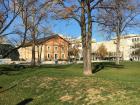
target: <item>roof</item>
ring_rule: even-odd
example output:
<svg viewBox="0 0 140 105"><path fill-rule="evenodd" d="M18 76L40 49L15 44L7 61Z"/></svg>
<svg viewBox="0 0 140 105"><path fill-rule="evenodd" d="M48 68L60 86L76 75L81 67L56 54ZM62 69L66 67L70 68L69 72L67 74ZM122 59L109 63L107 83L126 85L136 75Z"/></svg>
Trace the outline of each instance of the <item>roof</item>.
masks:
<svg viewBox="0 0 140 105"><path fill-rule="evenodd" d="M41 44L53 38L55 38L59 37L64 40L68 43L71 43L62 37L56 34L54 35L52 35L42 38L36 40L36 45L39 44ZM29 46L31 46L32 42L32 41L29 42L24 44L24 47Z"/></svg>
<svg viewBox="0 0 140 105"><path fill-rule="evenodd" d="M132 38L139 37L140 37L140 35L138 34L131 34L129 35L124 35L119 38L124 39ZM117 39L116 38L116 37L112 39L113 40Z"/></svg>

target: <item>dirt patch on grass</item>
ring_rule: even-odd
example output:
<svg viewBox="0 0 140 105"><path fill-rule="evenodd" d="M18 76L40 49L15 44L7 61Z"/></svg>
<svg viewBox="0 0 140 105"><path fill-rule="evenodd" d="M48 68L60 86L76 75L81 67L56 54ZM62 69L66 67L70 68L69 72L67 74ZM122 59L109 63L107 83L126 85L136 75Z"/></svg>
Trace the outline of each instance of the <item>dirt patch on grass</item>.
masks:
<svg viewBox="0 0 140 105"><path fill-rule="evenodd" d="M128 102L129 102L130 98L128 95L126 90L119 90L109 91L108 89L102 88L91 88L86 91L86 96L85 100L87 103L87 105L91 105L101 103L105 103L109 101L109 102L114 101L112 102L116 101L117 102L125 100Z"/></svg>
<svg viewBox="0 0 140 105"><path fill-rule="evenodd" d="M39 88L48 88L48 85L51 81L56 79L57 78L45 77L39 77L33 76L35 77L28 78L22 82L22 84L24 88L28 88L34 86L38 87Z"/></svg>
<svg viewBox="0 0 140 105"><path fill-rule="evenodd" d="M77 86L79 82L79 80L77 79L65 79L64 81L65 85L69 86L73 88Z"/></svg>
<svg viewBox="0 0 140 105"><path fill-rule="evenodd" d="M108 98L112 100L116 98L123 100L129 98L127 95L126 91L124 90L120 90L115 92L114 92L107 96Z"/></svg>
<svg viewBox="0 0 140 105"><path fill-rule="evenodd" d="M40 83L42 84L38 85L38 88L48 88L48 84L46 83Z"/></svg>
<svg viewBox="0 0 140 105"><path fill-rule="evenodd" d="M85 101L86 101L88 105L91 105L102 101L106 101L108 99L105 97L101 96L102 91L100 90L102 89L91 88L86 91L86 96Z"/></svg>
<svg viewBox="0 0 140 105"><path fill-rule="evenodd" d="M73 97L69 95L67 95L60 97L59 101L60 100L63 102L72 100Z"/></svg>
<svg viewBox="0 0 140 105"><path fill-rule="evenodd" d="M38 78L38 80L40 84L39 83L38 88L48 88L50 83L52 82L50 81L56 80L56 78L46 77L40 77L42 78Z"/></svg>
<svg viewBox="0 0 140 105"><path fill-rule="evenodd" d="M50 82L48 81L56 80L56 78L48 77L42 77L38 78L40 82Z"/></svg>
<svg viewBox="0 0 140 105"><path fill-rule="evenodd" d="M97 95L101 93L101 90L93 88L91 88L87 90L87 92L88 94Z"/></svg>

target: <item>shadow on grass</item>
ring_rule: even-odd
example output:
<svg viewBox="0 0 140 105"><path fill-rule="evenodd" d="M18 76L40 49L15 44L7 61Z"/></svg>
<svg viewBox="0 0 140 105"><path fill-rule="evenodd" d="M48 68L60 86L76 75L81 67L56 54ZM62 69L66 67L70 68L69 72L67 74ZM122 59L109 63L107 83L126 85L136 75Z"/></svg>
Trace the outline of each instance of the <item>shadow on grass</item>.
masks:
<svg viewBox="0 0 140 105"><path fill-rule="evenodd" d="M64 69L68 68L72 66L72 64L60 65L62 64L52 64L54 65L50 64L51 65L48 64L46 65L42 65L38 67L41 68L49 68L60 69Z"/></svg>
<svg viewBox="0 0 140 105"><path fill-rule="evenodd" d="M0 75L9 75L7 76L16 75L20 75L25 72L22 72L26 70L25 68L28 68L29 70L29 68L33 70L34 68L34 70L39 69L46 68L50 69L51 68L58 70L56 69L65 69L70 67L74 65L72 64L63 65L57 64L52 64L54 65L50 64L46 64L48 65L35 66L35 67L30 66L26 66L25 64L25 66L21 65L6 65L0 66Z"/></svg>
<svg viewBox="0 0 140 105"><path fill-rule="evenodd" d="M0 93L2 93L14 88L15 87L18 85L16 84L4 90L0 91Z"/></svg>
<svg viewBox="0 0 140 105"><path fill-rule="evenodd" d="M94 63L92 66L93 70L92 68L92 73L95 73L100 71L107 67L110 68L116 68L121 69L119 68L124 68L124 65L118 65L113 62L102 62L100 63Z"/></svg>
<svg viewBox="0 0 140 105"><path fill-rule="evenodd" d="M14 75L21 74L20 70L21 71L23 71L24 67L17 67L14 65L7 65L0 67L0 75L4 75L2 74L7 75Z"/></svg>
<svg viewBox="0 0 140 105"><path fill-rule="evenodd" d="M26 105L32 101L33 101L33 98L29 98L25 99L17 104L15 105Z"/></svg>

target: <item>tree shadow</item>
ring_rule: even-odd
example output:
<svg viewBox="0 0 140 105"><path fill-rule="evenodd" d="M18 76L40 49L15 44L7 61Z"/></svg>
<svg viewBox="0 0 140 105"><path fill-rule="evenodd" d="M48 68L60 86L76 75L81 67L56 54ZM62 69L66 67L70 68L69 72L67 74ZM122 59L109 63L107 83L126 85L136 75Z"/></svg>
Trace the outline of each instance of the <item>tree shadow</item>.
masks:
<svg viewBox="0 0 140 105"><path fill-rule="evenodd" d="M24 68L25 70L25 67L16 65L3 65L5 66L1 66L0 69L0 75L4 75L2 74L7 75L14 75L21 74L20 70L21 72Z"/></svg>
<svg viewBox="0 0 140 105"><path fill-rule="evenodd" d="M33 101L33 98L29 98L25 99L17 104L15 105L26 105L32 101Z"/></svg>
<svg viewBox="0 0 140 105"><path fill-rule="evenodd" d="M104 69L105 68L118 68L116 69L124 68L124 65L118 65L114 62L102 62L100 63L94 63L92 66L92 73L96 73Z"/></svg>
<svg viewBox="0 0 140 105"><path fill-rule="evenodd" d="M42 65L38 67L41 68L49 68L60 69L64 69L68 68L72 66L72 64L61 65L59 64L45 64L47 65Z"/></svg>
<svg viewBox="0 0 140 105"><path fill-rule="evenodd" d="M14 88L15 87L18 85L16 84L4 90L2 88L2 92L1 90L0 93L2 93Z"/></svg>
<svg viewBox="0 0 140 105"><path fill-rule="evenodd" d="M96 64L92 66L93 70L92 68L92 73L95 73L103 69L104 69L104 65L101 63L97 64Z"/></svg>

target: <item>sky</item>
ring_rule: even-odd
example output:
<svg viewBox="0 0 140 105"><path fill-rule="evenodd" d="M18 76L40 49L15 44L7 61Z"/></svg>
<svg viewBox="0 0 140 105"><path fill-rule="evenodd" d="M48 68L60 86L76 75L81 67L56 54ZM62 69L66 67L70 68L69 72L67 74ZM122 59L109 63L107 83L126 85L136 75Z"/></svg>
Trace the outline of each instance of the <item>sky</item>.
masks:
<svg viewBox="0 0 140 105"><path fill-rule="evenodd" d="M75 20L51 20L47 23L46 27L49 27L47 26L51 27L51 31L54 33L58 34L62 34L62 35L74 38L79 38L81 36L81 32L80 28L78 24ZM100 41L105 40L104 36L101 34L104 34L98 31L98 26L95 24L93 28L93 33L92 38L95 39L97 40L95 41ZM15 29L15 27L20 28L20 27L19 25L21 20L20 20L18 17L6 31L5 33L8 33ZM15 35L9 35L8 37L9 39L13 39L15 38L16 40L17 36Z"/></svg>
<svg viewBox="0 0 140 105"><path fill-rule="evenodd" d="M51 27L51 31L54 33L59 34L63 34L61 35L68 36L73 38L77 38L81 36L80 28L78 24L75 20L49 20L46 26L47 28L48 26ZM104 32L99 31L100 28L99 27L96 23L93 23L92 35L92 39L96 40L98 42L102 41L107 40L106 35L106 33ZM9 28L5 33L9 32L13 30L14 30L15 26L19 28L21 27L17 25L21 24L20 23L20 19L18 17L12 24ZM131 28L133 29L128 29L126 34L140 34L140 29L138 28ZM11 35L7 37L10 39L15 39L17 38L16 35ZM44 24L45 26L45 23Z"/></svg>
<svg viewBox="0 0 140 105"><path fill-rule="evenodd" d="M78 23L74 20L58 20L50 22L50 24L52 31L53 32L57 34L57 33L60 34L65 35L63 36L68 36L74 38L80 38L81 34L81 30ZM103 35L104 33L99 31L99 28L96 23L95 25L94 23L92 31L93 32L92 34L92 38L96 40L97 41L99 41L106 40L105 36Z"/></svg>
<svg viewBox="0 0 140 105"><path fill-rule="evenodd" d="M77 38L81 36L80 28L78 24L75 20L53 20L51 19L47 22L49 23L44 23L42 24L47 24L46 27L49 27L47 26L51 27L52 32L57 34L61 34L65 36L69 36L75 38ZM99 31L100 30L99 26L95 23L93 23L92 36L92 38L96 40L97 42L102 41L108 39L106 38L107 34L107 33ZM13 30L14 30L15 26L18 28L20 28L19 26L20 22L21 22L19 18L18 17L6 31L5 33L7 33ZM138 28L132 27L132 29L127 29L127 33L125 34L140 34L140 28ZM16 39L18 37L15 35L11 35L7 37L11 39L15 39L14 38ZM138 17L139 19L140 21L140 17Z"/></svg>
<svg viewBox="0 0 140 105"><path fill-rule="evenodd" d="M70 21L62 20L61 21L59 20L52 22L52 31L56 33L62 34L68 36L72 36L70 37L76 38L80 36L81 35L80 28L78 24L75 20L68 20ZM101 41L108 40L106 36L107 36L107 33L103 32L101 32L99 26L98 27L97 23L93 23L92 36L92 38L96 40L97 42ZM126 34L140 34L140 28L139 28L133 27L135 28L127 29L127 32L123 33Z"/></svg>

